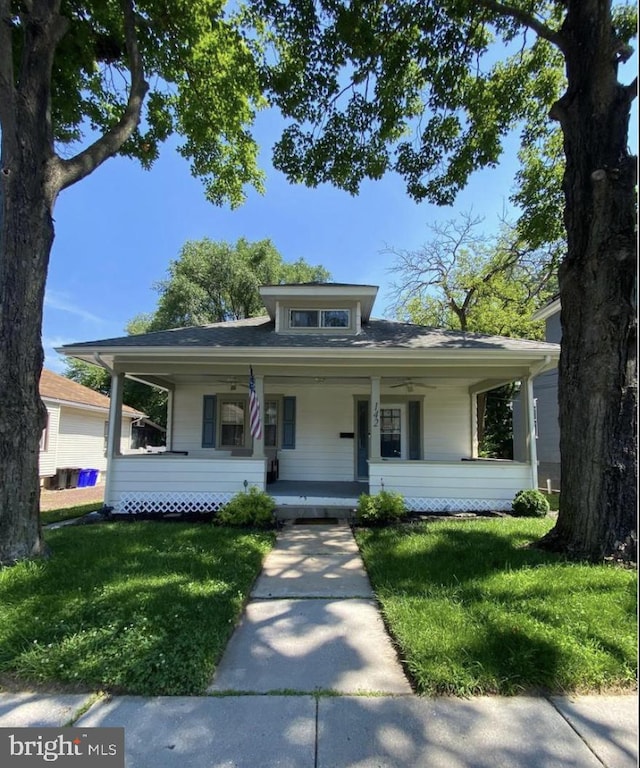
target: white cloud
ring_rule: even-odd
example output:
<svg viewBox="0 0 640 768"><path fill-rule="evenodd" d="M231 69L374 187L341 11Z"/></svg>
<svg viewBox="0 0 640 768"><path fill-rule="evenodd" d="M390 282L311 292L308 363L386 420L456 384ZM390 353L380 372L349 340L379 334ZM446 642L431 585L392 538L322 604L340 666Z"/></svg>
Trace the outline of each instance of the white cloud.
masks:
<svg viewBox="0 0 640 768"><path fill-rule="evenodd" d="M105 322L104 319L86 310L72 301L69 297L64 294L48 289L45 296L45 307L65 312L74 315L90 322L102 324Z"/></svg>
<svg viewBox="0 0 640 768"><path fill-rule="evenodd" d="M67 338L59 336L43 337L42 342L45 356L44 367L57 373L61 373L64 371L66 358L55 351L55 348L68 343L72 343L76 339Z"/></svg>

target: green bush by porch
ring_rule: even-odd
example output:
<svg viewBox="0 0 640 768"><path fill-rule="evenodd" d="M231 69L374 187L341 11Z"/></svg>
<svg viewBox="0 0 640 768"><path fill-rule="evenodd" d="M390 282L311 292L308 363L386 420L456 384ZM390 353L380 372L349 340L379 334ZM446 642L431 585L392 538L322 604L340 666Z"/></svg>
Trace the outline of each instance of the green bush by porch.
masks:
<svg viewBox="0 0 640 768"><path fill-rule="evenodd" d="M203 693L243 606L247 594L272 543L272 533L245 532L199 524L145 523L118 523L64 528L47 532L46 538L55 555L46 561L26 562L0 571L0 672L26 682L76 684L82 689L100 689L138 694L181 695Z"/></svg>
<svg viewBox="0 0 640 768"><path fill-rule="evenodd" d="M504 519L434 522L376 530L358 530L357 539L388 625L418 692L428 695L518 694L525 691L598 692L634 689L636 681L637 627L637 573L617 567L570 564L557 557L528 547L554 524L550 519Z"/></svg>

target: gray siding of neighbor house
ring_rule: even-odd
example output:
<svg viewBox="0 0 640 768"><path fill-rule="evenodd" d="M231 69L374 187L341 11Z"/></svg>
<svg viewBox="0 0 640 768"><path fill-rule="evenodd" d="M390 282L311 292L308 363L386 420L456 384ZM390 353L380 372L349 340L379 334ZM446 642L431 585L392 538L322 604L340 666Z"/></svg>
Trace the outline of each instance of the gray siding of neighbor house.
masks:
<svg viewBox="0 0 640 768"><path fill-rule="evenodd" d="M537 406L538 435L537 444L539 485L546 489L548 480L550 480L552 489L556 490L560 489L560 475L559 430L557 392L558 373L555 369L541 375L535 379L533 388ZM518 461L526 460L524 449L524 433L522 407L519 396L513 403L514 447L514 459ZM548 342L561 343L560 311L546 319L545 340Z"/></svg>

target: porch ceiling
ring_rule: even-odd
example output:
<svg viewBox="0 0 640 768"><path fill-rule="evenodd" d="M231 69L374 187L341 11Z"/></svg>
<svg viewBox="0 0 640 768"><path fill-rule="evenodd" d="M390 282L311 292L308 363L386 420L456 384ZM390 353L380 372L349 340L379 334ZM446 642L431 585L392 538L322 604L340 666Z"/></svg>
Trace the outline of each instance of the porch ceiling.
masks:
<svg viewBox="0 0 640 768"><path fill-rule="evenodd" d="M293 371L289 374L265 371L263 366L254 366L254 373L263 375L266 389L273 391L294 385L298 387L336 387L369 388L372 375L379 377L382 391L393 388L400 394L413 392L417 394L454 386L465 386L471 388L491 388L510 381L520 380L530 373L528 366L472 367L449 367L429 368L410 366L388 370L373 369L367 372L359 371L348 373L319 368L315 370ZM124 371L128 377L153 385L170 388L185 384L206 382L221 389L241 387L248 383L248 366L240 368L232 366L209 366L205 369L186 371L178 368L173 373L140 371L136 368Z"/></svg>

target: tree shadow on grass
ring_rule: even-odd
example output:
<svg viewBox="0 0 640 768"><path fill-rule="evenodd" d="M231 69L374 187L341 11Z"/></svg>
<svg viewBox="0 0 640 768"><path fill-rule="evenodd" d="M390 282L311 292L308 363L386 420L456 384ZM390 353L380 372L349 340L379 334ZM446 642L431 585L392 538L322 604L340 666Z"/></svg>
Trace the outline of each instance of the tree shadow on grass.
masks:
<svg viewBox="0 0 640 768"><path fill-rule="evenodd" d="M382 531L362 536L364 559L374 587L383 606L388 628L396 639L418 691L432 693L511 693L542 689L557 691L622 684L632 679L635 655L628 640L635 628L635 601L623 598L633 577L614 569L565 563L559 556L526 546L532 539L531 529L510 524L506 527L458 523ZM600 616L606 606L609 625L603 626Z"/></svg>
<svg viewBox="0 0 640 768"><path fill-rule="evenodd" d="M232 630L259 569L270 537L215 529L211 526L162 526L144 524L128 526L109 525L55 531L49 536L55 554L50 560L25 564L5 573L0 583L0 670L35 679L79 683L116 691L177 694L203 692Z"/></svg>

